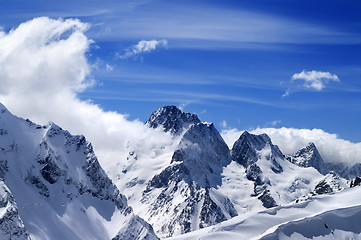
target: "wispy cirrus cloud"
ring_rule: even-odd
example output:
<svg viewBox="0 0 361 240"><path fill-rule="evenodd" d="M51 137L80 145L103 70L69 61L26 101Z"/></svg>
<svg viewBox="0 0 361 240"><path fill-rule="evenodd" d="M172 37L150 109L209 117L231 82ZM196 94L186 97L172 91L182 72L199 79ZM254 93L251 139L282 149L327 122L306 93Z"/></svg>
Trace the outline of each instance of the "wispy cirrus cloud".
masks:
<svg viewBox="0 0 361 240"><path fill-rule="evenodd" d="M198 2L193 4L191 10L188 3L172 2L163 2L161 6L149 4L143 7L133 9L126 13L114 15L114 13L104 20L107 24L107 29L102 28L93 32L97 39L111 39L164 38L172 40L172 47L178 48L215 49L225 48L230 49L270 49L274 48L279 49L278 44L283 44L282 48L288 48L284 44L359 44L361 41L361 35L356 32L348 32L333 28L329 26L324 26L276 15L247 10L224 8Z"/></svg>
<svg viewBox="0 0 361 240"><path fill-rule="evenodd" d="M144 40L140 41L135 45L125 50L126 51L122 54L118 54L119 58L124 59L131 58L129 57L137 56L142 54L151 52L156 50L156 48L163 47L167 47L168 45L168 41L164 39L160 40Z"/></svg>
<svg viewBox="0 0 361 240"><path fill-rule="evenodd" d="M320 91L324 89L328 83L332 81L335 82L340 82L340 81L339 77L335 74L331 74L330 72L326 72L311 70L313 71L307 71L303 70L303 71L299 73L295 73L291 78L290 82L290 86L285 92L282 96L283 97L289 96L291 93L293 88L298 88L302 87L307 89L311 89L316 91Z"/></svg>
<svg viewBox="0 0 361 240"><path fill-rule="evenodd" d="M283 44L361 44L361 34L357 31L352 32L334 26L319 24L275 14L247 9L229 8L216 6L205 1L176 1L128 0L116 1L106 0L102 1L96 0L89 0L85 6L81 1L73 1L65 0L60 3L53 3L44 7L45 0L30 3L24 2L21 6L14 1L12 9L0 8L0 20L10 20L17 16L27 19L38 16L63 17L96 17L88 36L98 40L111 40L118 41L124 39L155 39L164 38L172 41L172 47L187 48L217 49L221 48L234 49L280 49L289 49ZM188 8L191 2L193 8Z"/></svg>

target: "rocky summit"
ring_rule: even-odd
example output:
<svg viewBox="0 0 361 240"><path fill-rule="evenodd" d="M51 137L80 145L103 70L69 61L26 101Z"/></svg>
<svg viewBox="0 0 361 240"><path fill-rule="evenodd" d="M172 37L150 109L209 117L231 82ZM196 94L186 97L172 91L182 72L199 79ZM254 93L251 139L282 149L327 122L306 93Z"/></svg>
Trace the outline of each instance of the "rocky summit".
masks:
<svg viewBox="0 0 361 240"><path fill-rule="evenodd" d="M147 126L154 128L162 127L165 132L169 132L173 134L180 134L183 130L188 128L190 125L200 123L200 121L197 116L197 115L189 113L185 113L175 106L165 106L160 108L152 113L149 119L146 123Z"/></svg>
<svg viewBox="0 0 361 240"><path fill-rule="evenodd" d="M287 156L287 160L302 167L313 167L318 170L321 174L325 175L329 172L325 163L323 159L319 153L314 143L311 142L305 147L301 149L294 154L289 156Z"/></svg>

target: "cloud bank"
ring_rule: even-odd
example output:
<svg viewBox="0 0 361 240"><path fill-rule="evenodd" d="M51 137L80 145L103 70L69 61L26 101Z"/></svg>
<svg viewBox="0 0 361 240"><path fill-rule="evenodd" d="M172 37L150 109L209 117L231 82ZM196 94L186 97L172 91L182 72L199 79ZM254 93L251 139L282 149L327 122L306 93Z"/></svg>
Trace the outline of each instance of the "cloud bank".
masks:
<svg viewBox="0 0 361 240"><path fill-rule="evenodd" d="M340 81L337 75L333 74L329 72L324 72L312 70L313 71L307 71L303 70L303 71L299 73L295 73L291 78L290 84L297 82L302 84L302 86L308 89L312 89L316 91L320 91L323 90L330 81L338 82ZM291 91L291 87L281 96L284 97L290 95ZM297 83L295 87L299 87Z"/></svg>
<svg viewBox="0 0 361 240"><path fill-rule="evenodd" d="M124 59L129 58L134 56L139 55L143 53L148 53L155 50L159 47L167 47L168 43L167 40L164 39L160 40L150 40L148 41L144 40L137 42L139 43L126 50L124 54L123 55L119 55L119 58Z"/></svg>
<svg viewBox="0 0 361 240"><path fill-rule="evenodd" d="M74 134L83 134L93 143L95 151L100 157L102 164L113 163L121 158L128 150L136 150L138 155L146 154L151 157L159 148L172 142L171 137L167 134L145 127L141 121L128 121L126 115L104 110L90 101L83 101L78 98L78 94L91 86L94 82L91 78L91 67L87 60L87 53L92 42L85 34L89 26L75 19L51 19L43 16L24 23L9 32L0 31L0 101L14 114L42 124L52 121ZM265 128L259 128L252 132L257 133L266 132L285 154L293 153L311 141L315 143L326 161L343 161L349 164L360 162L361 150L361 143L353 143L339 138L334 134L327 133L319 129ZM230 147L243 131L228 130L221 133ZM152 47L145 44L139 51L151 51Z"/></svg>
<svg viewBox="0 0 361 240"><path fill-rule="evenodd" d="M138 150L138 155L145 151L170 142L170 138L167 134L145 127L141 121L128 121L127 116L114 112L106 112L99 106L94 104L90 101L83 101L78 98L77 94L83 91L92 85L91 72L91 67L87 60L87 53L92 42L84 33L89 26L75 19L53 19L42 17L23 23L9 32L0 32L0 101L15 115L30 119L35 122L42 124L52 121L74 134L84 134L93 144L96 152L103 160L112 161L120 158L121 154L131 148ZM143 154L152 154L148 151ZM143 46L143 50L148 48Z"/></svg>
<svg viewBox="0 0 361 240"><path fill-rule="evenodd" d="M341 139L335 134L328 133L320 129L298 129L281 127L283 128L258 128L250 131L251 133L258 134L266 133L272 140L273 144L278 145L283 153L287 155L292 154L296 152L303 147L304 147L310 142L314 142L324 160L327 162L343 162L347 165L352 166L356 163L361 163L361 142L355 143ZM224 130L221 134L230 148L243 132L236 129L229 130Z"/></svg>

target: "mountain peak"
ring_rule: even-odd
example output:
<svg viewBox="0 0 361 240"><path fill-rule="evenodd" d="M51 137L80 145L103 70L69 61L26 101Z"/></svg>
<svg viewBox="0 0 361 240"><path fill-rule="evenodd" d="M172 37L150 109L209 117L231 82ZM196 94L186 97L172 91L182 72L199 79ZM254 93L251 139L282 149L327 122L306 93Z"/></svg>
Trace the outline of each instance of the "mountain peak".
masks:
<svg viewBox="0 0 361 240"><path fill-rule="evenodd" d="M328 171L323 159L319 153L316 146L313 142L309 142L307 146L301 149L294 154L289 156L287 156L287 160L299 166L304 167L313 167L318 170L321 174L325 175Z"/></svg>
<svg viewBox="0 0 361 240"><path fill-rule="evenodd" d="M268 181L262 176L266 166L272 170L276 175L284 171L279 161L284 159L284 156L277 146L272 144L271 140L267 134L255 135L245 131L234 144L231 153L232 160L240 164L245 168L246 176L248 180L254 181L254 195L258 197L262 202L263 206L267 208L277 206L276 202L271 195L267 187Z"/></svg>
<svg viewBox="0 0 361 240"><path fill-rule="evenodd" d="M171 164L160 173L154 176L152 180L148 183L147 188L143 193L142 203L153 199L148 212L150 213L149 221L155 222L156 232L166 237L181 233L185 233L213 225L231 218L237 215L237 212L229 198L216 189L222 185L222 174L224 167L231 163L231 159L228 146L212 123L198 123L192 125L183 135L179 143L172 156Z"/></svg>
<svg viewBox="0 0 361 240"><path fill-rule="evenodd" d="M260 153L259 152L265 149L269 148L269 154L268 158L272 160L272 170L275 172L282 172L282 168L279 164L276 159L284 159L284 155L280 150L277 145L273 145L271 140L267 134L262 134L258 135L252 134L246 131L240 136L240 137L234 144L231 151L231 156L233 160L247 168L249 168L254 165L255 161L256 163L260 157ZM255 178L250 176L246 176L250 179L256 180ZM254 171L251 171L253 175Z"/></svg>
<svg viewBox="0 0 361 240"><path fill-rule="evenodd" d="M182 132L184 128L189 128L189 126L200 122L199 118L196 114L186 113L181 110L173 105L165 106L160 108L152 113L152 114L146 123L146 125L152 128L157 128L161 126L164 130L164 132L169 132L173 134L178 135Z"/></svg>
<svg viewBox="0 0 361 240"><path fill-rule="evenodd" d="M270 138L267 134L264 133L259 135L252 134L247 131L244 131L238 140L236 141L235 146L237 142L238 143L242 143L240 142L246 143L251 147L257 150L260 150L264 148L266 144L268 144L272 146L274 146Z"/></svg>
<svg viewBox="0 0 361 240"><path fill-rule="evenodd" d="M307 146L308 147L312 148L316 148L315 144L313 142L309 142Z"/></svg>
<svg viewBox="0 0 361 240"><path fill-rule="evenodd" d="M172 162L180 162L187 168L190 175L199 185L208 187L209 184L213 186L221 183L220 178L214 177L221 174L223 167L229 164L231 160L228 147L213 124L203 123L199 123L190 127L188 131L183 136L172 158ZM207 178L207 183L202 181Z"/></svg>

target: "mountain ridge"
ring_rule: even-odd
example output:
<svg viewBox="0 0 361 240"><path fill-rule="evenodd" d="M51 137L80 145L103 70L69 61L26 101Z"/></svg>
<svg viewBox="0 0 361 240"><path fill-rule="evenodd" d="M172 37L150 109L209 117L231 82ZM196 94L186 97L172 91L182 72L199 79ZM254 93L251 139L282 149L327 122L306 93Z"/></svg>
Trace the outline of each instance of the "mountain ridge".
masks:
<svg viewBox="0 0 361 240"><path fill-rule="evenodd" d="M200 121L196 114L186 113L174 106L166 106L154 111L145 125L170 139L162 145L149 149L144 149L140 146L127 147L124 155L114 162L111 169L102 170L101 160L96 157L92 146L84 136L71 134L52 122L43 126L14 116L0 103L0 214L3 209L6 214L0 215L0 234L16 236L20 239L43 239L47 237L54 239L81 239L87 236L97 239L104 239L104 233L108 239L157 239L157 235L161 237L170 237L192 232L201 232L211 226L220 226L224 222L276 209L287 209L287 205L297 208L295 204L304 204L320 197L338 193L359 185L359 178L354 178L359 168L347 169L341 165L331 165L323 160L314 143L310 143L292 155L285 156L277 145L273 144L271 138L266 134L257 135L244 131L230 149L214 125ZM10 221L14 230L9 232ZM350 181L343 178L348 175Z"/></svg>
<svg viewBox="0 0 361 240"><path fill-rule="evenodd" d="M1 130L0 141L1 150L0 154L1 164L0 168L3 181L6 185L3 189L8 203L14 205L12 212L19 215L18 222L19 232L24 232L21 237L30 236L31 239L81 239L90 237L94 239L102 239L106 236L117 239L118 236L130 235L129 239L157 239L151 226L134 214L132 209L127 203L125 196L120 193L101 167L91 145L84 136L72 135L54 123L50 123L45 126L38 125L30 121L15 117L1 104L0 117L0 126ZM113 229L109 228L111 223L115 225ZM117 218L117 223L111 220ZM14 233L9 237L15 237Z"/></svg>

